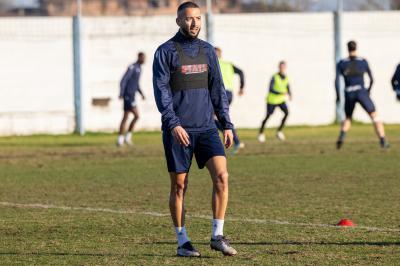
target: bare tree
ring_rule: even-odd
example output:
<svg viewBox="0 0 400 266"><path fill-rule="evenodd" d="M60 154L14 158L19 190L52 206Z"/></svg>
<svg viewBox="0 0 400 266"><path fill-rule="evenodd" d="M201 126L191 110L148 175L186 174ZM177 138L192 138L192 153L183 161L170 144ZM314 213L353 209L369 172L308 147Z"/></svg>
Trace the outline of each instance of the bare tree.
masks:
<svg viewBox="0 0 400 266"><path fill-rule="evenodd" d="M247 12L290 12L297 11L293 5L290 0L276 0L268 1L264 0L262 1L242 1L241 5L242 11Z"/></svg>
<svg viewBox="0 0 400 266"><path fill-rule="evenodd" d="M398 10L400 10L400 0L391 0L391 9Z"/></svg>
<svg viewBox="0 0 400 266"><path fill-rule="evenodd" d="M360 7L361 10L385 10L385 1L377 0L366 0L365 3L361 4Z"/></svg>

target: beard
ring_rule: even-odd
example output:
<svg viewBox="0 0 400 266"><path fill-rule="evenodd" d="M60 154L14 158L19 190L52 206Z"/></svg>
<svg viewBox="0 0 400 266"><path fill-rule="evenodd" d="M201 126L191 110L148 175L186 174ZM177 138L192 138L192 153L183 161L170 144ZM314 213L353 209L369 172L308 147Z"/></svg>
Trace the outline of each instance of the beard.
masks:
<svg viewBox="0 0 400 266"><path fill-rule="evenodd" d="M198 36L200 32L200 28L198 31L195 36L190 33L187 29L183 28L181 28L182 31L184 35L193 39L196 39Z"/></svg>

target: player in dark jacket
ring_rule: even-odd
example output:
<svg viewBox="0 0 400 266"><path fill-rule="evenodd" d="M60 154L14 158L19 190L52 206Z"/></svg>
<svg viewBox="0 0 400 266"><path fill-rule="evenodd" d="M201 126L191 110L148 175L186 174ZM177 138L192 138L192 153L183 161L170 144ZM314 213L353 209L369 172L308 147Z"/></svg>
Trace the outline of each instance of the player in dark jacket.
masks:
<svg viewBox="0 0 400 266"><path fill-rule="evenodd" d="M169 203L171 215L175 228L178 241L177 255L192 257L201 255L193 246L186 233L185 220L184 199L188 181L188 174L194 153L199 168L207 167L213 182L212 204L213 208L213 221L210 245L212 249L219 250L225 255L235 255L236 251L225 238L223 234L224 218L228 200L228 173L224 148L214 122L214 112L223 126L224 144L227 149L233 144L232 124L229 117L229 106L216 55L213 47L208 43L197 38L201 27L201 15L199 7L194 2L185 2L178 7L176 22L180 28L177 34L158 48L155 53L153 65L153 84L156 103L161 115L164 147L168 170L170 174L171 186Z"/></svg>
<svg viewBox="0 0 400 266"><path fill-rule="evenodd" d="M129 66L120 83L120 91L119 98L123 100L123 108L124 112L122 122L121 120L119 131L119 135L117 141L117 145L121 146L125 143L131 146L132 142L132 133L135 125L139 118L139 114L137 106L136 97L135 98L137 91L141 95L143 100L146 98L140 88L139 81L141 74L141 66L145 61L145 53L139 52L137 61ZM128 129L124 136L127 121L131 112L133 115L133 119L129 125Z"/></svg>

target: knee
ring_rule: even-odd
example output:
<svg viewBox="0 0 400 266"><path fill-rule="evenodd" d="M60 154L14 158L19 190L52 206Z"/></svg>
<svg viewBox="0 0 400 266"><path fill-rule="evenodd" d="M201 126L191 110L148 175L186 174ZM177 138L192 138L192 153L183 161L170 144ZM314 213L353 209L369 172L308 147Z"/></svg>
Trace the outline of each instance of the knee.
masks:
<svg viewBox="0 0 400 266"><path fill-rule="evenodd" d="M183 196L187 188L187 182L181 181L183 182L177 182L173 184L172 183L171 190L173 191L170 191L176 195L176 196L181 197Z"/></svg>
<svg viewBox="0 0 400 266"><path fill-rule="evenodd" d="M342 123L344 126L350 126L352 122L352 118L347 117Z"/></svg>
<svg viewBox="0 0 400 266"><path fill-rule="evenodd" d="M218 173L216 177L215 178L214 186L216 191L219 192L224 192L228 190L228 179L229 175L227 171L222 172Z"/></svg>
<svg viewBox="0 0 400 266"><path fill-rule="evenodd" d="M377 112L372 112L369 114L371 119L374 123L379 123L380 121L380 119L376 113Z"/></svg>
<svg viewBox="0 0 400 266"><path fill-rule="evenodd" d="M134 117L135 122L136 121L139 120L140 116L139 114L135 114Z"/></svg>

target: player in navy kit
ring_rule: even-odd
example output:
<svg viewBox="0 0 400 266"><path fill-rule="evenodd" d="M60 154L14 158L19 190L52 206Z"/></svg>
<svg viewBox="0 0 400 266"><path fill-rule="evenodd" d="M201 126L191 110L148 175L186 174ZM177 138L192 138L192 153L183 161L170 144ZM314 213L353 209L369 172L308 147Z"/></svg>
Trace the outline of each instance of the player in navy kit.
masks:
<svg viewBox="0 0 400 266"><path fill-rule="evenodd" d="M120 93L119 95L120 99L123 99L123 108L124 112L122 122L121 120L119 131L119 135L117 141L117 145L121 146L125 143L131 146L132 142L132 133L135 125L139 118L139 114L135 97L137 92L141 94L143 101L145 97L139 85L139 81L141 73L141 66L145 61L145 54L141 52L138 55L137 61L129 66L120 83ZM125 134L126 123L131 113L133 114L133 119L129 125L128 129Z"/></svg>
<svg viewBox="0 0 400 266"><path fill-rule="evenodd" d="M347 132L350 128L353 113L356 103L359 103L368 114L373 122L376 133L379 138L381 147L384 148L388 148L389 146L385 138L384 126L378 118L374 104L371 99L370 94L373 82L372 74L367 61L363 58L357 57L357 45L355 41L350 41L347 45L348 47L349 57L340 61L337 65L335 84L337 97L338 102L340 99L340 94L339 90L340 86L340 76L344 77L345 89L345 110L346 118L342 123L339 137L336 144L338 150L342 147ZM370 82L368 87L365 86L364 81L364 75L367 74Z"/></svg>
<svg viewBox="0 0 400 266"><path fill-rule="evenodd" d="M171 217L173 221L178 242L177 256L197 257L201 254L194 248L186 232L185 221L184 199L188 181L188 175L194 154L199 168L207 167L213 182L212 205L213 212L212 231L210 245L212 249L220 251L225 255L236 255L236 251L229 243L223 235L224 218L228 200L228 173L224 148L214 122L214 112L223 128L224 142L226 148L230 148L233 143L232 125L229 115L229 105L213 45L197 38L201 27L201 15L199 6L192 2L185 2L178 7L176 22L180 29L175 36L160 46L155 53L153 65L153 84L156 103L161 116L162 124L162 135L168 171L170 176L171 186L169 202Z"/></svg>

